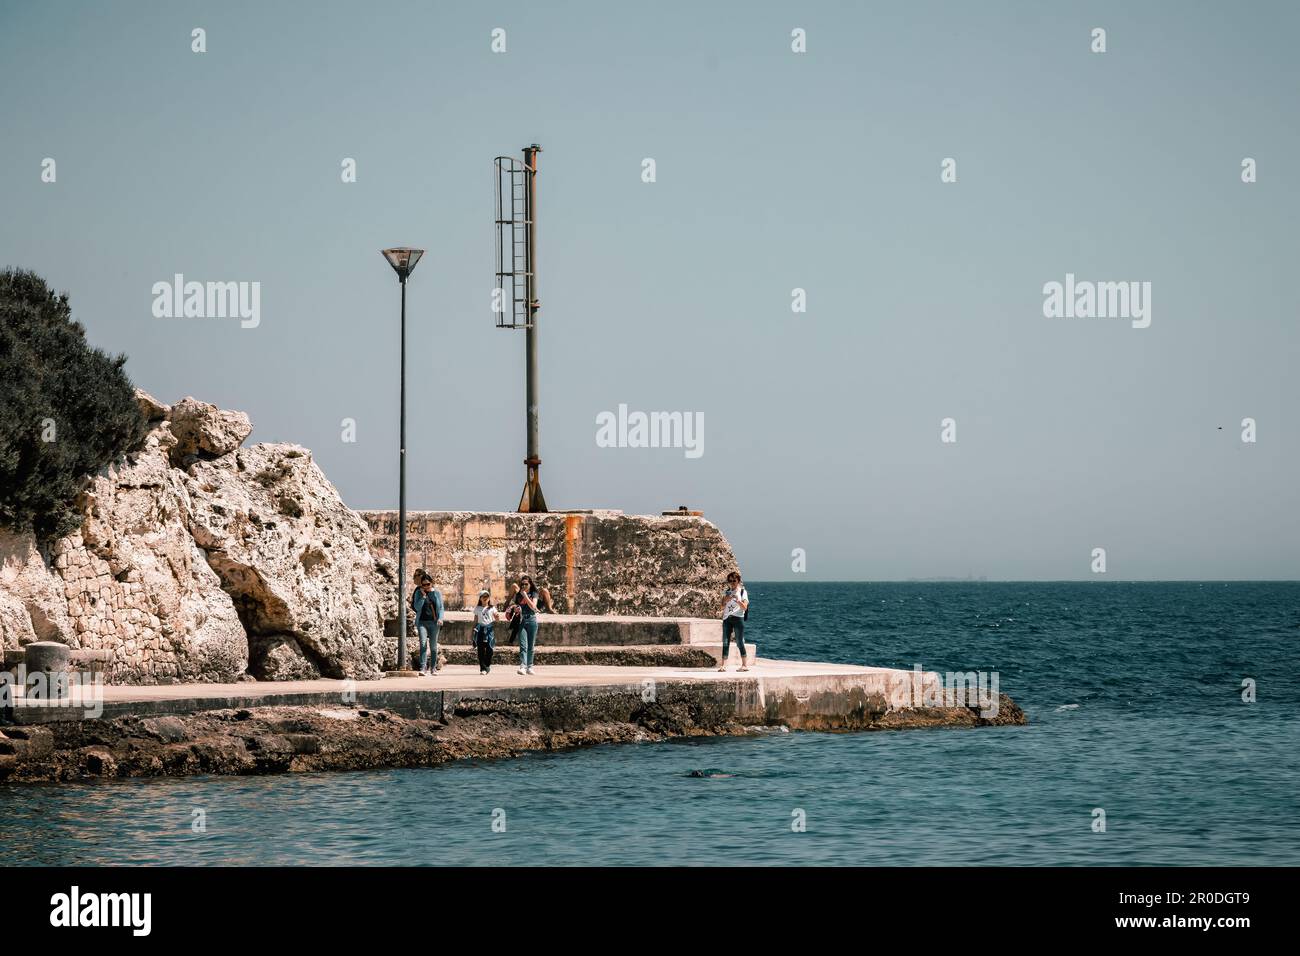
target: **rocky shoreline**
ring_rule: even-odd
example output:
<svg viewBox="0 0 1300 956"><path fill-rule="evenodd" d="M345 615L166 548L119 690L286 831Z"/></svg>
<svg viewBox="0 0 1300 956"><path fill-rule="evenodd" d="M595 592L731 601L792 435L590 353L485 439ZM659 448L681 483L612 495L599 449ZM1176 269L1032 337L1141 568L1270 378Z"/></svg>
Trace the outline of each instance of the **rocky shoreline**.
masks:
<svg viewBox="0 0 1300 956"><path fill-rule="evenodd" d="M702 688L673 687L648 704L635 692L512 699L463 695L439 718L403 716L393 711L356 706L265 706L157 716L128 715L105 719L0 726L0 783L32 783L213 774L236 775L435 766L455 760L504 758L534 751L557 751L610 743L652 742L684 737L745 735L778 729L855 731L1024 724L1024 713L1007 695L1001 695L997 716L987 719L969 707L923 707L900 709L871 706L831 718L806 715L761 723L746 722Z"/></svg>

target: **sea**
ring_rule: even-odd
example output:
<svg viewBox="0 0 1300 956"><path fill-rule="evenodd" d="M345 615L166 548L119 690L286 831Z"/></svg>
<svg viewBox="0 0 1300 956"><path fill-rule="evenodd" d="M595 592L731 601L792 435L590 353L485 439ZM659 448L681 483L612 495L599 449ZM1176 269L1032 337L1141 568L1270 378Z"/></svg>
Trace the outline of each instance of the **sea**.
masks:
<svg viewBox="0 0 1300 956"><path fill-rule="evenodd" d="M1300 582L845 583L747 583L752 601L747 631L767 657L997 674L1000 689L1025 708L1026 726L843 733L764 732L748 737L628 744L405 770L0 786L0 841L8 865L162 864L496 865L1300 865Z"/></svg>

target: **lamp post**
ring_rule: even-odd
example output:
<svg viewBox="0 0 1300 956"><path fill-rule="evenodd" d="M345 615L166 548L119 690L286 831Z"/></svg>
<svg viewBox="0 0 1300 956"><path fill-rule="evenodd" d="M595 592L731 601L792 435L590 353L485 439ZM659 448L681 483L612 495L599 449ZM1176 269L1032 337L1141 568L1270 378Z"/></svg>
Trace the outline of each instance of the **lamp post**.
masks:
<svg viewBox="0 0 1300 956"><path fill-rule="evenodd" d="M401 289L400 373L399 495L399 556L398 579L399 629L396 673L402 674L410 670L406 644L407 622L405 589L406 585L406 496L405 470L406 460L406 384L405 380L406 358L406 282L425 250L407 248L389 248L381 251L398 276Z"/></svg>

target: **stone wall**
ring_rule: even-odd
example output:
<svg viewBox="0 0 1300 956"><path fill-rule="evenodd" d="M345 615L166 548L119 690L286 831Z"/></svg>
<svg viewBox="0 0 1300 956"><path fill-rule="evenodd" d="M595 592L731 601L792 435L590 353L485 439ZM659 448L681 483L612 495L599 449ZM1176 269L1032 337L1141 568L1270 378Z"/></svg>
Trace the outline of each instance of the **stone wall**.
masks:
<svg viewBox="0 0 1300 956"><path fill-rule="evenodd" d="M557 610L563 613L699 617L717 616L726 573L735 567L735 554L719 529L703 517L626 515L618 511L568 512L536 515L507 512L407 512L408 580L419 567L431 573L450 610L471 607L481 589L489 589L496 604L507 597L507 580L525 572L550 590ZM376 556L395 565L400 529L396 511L362 511L371 529Z"/></svg>

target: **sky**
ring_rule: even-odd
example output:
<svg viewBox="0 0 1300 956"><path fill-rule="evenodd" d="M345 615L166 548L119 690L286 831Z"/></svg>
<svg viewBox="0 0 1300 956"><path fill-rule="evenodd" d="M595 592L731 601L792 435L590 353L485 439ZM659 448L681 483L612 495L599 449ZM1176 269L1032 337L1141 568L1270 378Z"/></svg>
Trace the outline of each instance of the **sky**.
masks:
<svg viewBox="0 0 1300 956"><path fill-rule="evenodd" d="M776 3L35 3L0 1L0 266L30 267L67 294L93 345L127 354L131 379L168 403L188 395L251 415L254 440L305 444L352 508L397 507L399 285L379 250L399 244L427 249L408 286L408 506L416 509L513 510L524 480L524 334L494 328L492 158L537 142L541 482L550 508L701 509L730 539L747 579L878 580L974 575L997 579L1300 579L1300 396L1296 288L1300 6L1293 3ZM679 448L600 447L597 418L620 407L703 416L702 455ZM1076 280L1150 283L1149 327L1122 317L1046 317L1044 285ZM154 284L186 280L259 283L259 319L156 317ZM1244 158L1255 159L1256 182L1242 182ZM943 160L955 160L956 182L942 182Z"/></svg>

